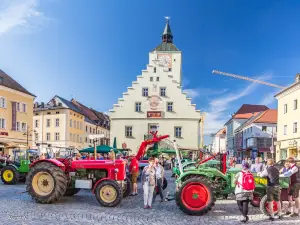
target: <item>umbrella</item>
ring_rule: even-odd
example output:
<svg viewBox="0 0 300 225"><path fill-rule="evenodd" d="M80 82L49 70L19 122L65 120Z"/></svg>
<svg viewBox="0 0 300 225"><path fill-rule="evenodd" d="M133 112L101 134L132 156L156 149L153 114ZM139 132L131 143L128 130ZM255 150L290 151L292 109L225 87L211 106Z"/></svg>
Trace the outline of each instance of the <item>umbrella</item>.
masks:
<svg viewBox="0 0 300 225"><path fill-rule="evenodd" d="M117 149L117 146L116 137L114 137L113 148L116 149Z"/></svg>
<svg viewBox="0 0 300 225"><path fill-rule="evenodd" d="M105 145L99 145L95 147L97 148L96 149L97 153L109 153L111 150L112 149L116 152L114 153L118 153L120 151L116 149L113 149L112 147ZM94 153L94 148L92 147L88 148L86 148L79 151L81 153Z"/></svg>

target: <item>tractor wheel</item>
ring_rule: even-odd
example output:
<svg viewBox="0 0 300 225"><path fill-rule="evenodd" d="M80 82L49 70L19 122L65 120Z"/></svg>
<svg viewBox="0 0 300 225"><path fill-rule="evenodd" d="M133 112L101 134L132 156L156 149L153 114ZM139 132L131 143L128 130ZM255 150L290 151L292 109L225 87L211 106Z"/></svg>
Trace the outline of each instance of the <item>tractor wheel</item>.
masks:
<svg viewBox="0 0 300 225"><path fill-rule="evenodd" d="M60 168L55 165L51 163L45 162L40 163L36 166L32 167L26 179L26 190L32 197L36 202L46 204L52 203L59 200L59 198L65 194L67 187L67 178L64 172Z"/></svg>
<svg viewBox="0 0 300 225"><path fill-rule="evenodd" d="M15 185L19 180L19 173L15 167L11 166L6 166L2 169L1 174L1 180L2 180L4 184L11 185Z"/></svg>
<svg viewBox="0 0 300 225"><path fill-rule="evenodd" d="M64 192L64 196L72 196L78 193L81 189L75 188L67 188L65 194Z"/></svg>
<svg viewBox="0 0 300 225"><path fill-rule="evenodd" d="M104 180L97 185L96 188L95 192L96 198L101 205L105 207L114 207L120 204L123 195L122 188L116 181L112 180Z"/></svg>
<svg viewBox="0 0 300 225"><path fill-rule="evenodd" d="M131 194L132 188L132 184L129 178L127 176L126 178L123 190L123 198L125 198Z"/></svg>
<svg viewBox="0 0 300 225"><path fill-rule="evenodd" d="M203 215L207 213L211 210L215 203L216 199L212 190L211 186L207 180L202 178L192 178L187 180L186 180L179 189L177 196L176 196L179 207L182 211L190 215Z"/></svg>
<svg viewBox="0 0 300 225"><path fill-rule="evenodd" d="M267 195L266 195L261 199L260 204L260 210L264 215L269 216L270 216L269 206L267 200ZM273 201L273 209L274 215L277 215L278 213L278 209L277 205L275 201Z"/></svg>

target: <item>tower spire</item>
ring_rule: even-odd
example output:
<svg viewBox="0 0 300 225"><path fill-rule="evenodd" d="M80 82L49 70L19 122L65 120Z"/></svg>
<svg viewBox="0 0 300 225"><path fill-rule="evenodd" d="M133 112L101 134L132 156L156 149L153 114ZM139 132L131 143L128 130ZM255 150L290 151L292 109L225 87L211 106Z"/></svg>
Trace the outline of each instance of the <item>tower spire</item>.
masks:
<svg viewBox="0 0 300 225"><path fill-rule="evenodd" d="M173 37L169 23L170 17L165 17L166 21L166 23L162 36L162 42L169 43L173 43Z"/></svg>

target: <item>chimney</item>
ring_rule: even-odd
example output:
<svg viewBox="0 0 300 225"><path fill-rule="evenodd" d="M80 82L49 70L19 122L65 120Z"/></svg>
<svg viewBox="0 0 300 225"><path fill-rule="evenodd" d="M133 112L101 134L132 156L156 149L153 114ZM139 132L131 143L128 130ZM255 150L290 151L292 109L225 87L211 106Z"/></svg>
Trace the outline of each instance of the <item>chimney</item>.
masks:
<svg viewBox="0 0 300 225"><path fill-rule="evenodd" d="M35 102L34 104L34 108L38 108L39 104L38 106L38 102Z"/></svg>
<svg viewBox="0 0 300 225"><path fill-rule="evenodd" d="M297 73L296 76L296 80L295 78L296 83L299 82L300 82L300 73Z"/></svg>
<svg viewBox="0 0 300 225"><path fill-rule="evenodd" d="M46 107L44 106L44 102L41 102L41 108L42 108Z"/></svg>

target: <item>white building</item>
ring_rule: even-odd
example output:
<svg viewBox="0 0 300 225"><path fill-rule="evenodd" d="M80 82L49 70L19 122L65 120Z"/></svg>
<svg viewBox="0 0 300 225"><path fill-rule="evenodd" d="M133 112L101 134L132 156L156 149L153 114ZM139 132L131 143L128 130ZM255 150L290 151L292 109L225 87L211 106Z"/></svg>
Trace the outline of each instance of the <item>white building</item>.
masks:
<svg viewBox="0 0 300 225"><path fill-rule="evenodd" d="M212 152L215 153L221 152L222 153L226 151L226 128L223 128L219 130L214 136L213 142L212 145Z"/></svg>
<svg viewBox="0 0 300 225"><path fill-rule="evenodd" d="M298 106L298 101L300 97L300 74L296 74L295 81L293 84L279 92L275 96L278 101L278 129L277 150L276 154L277 156L277 160L284 159L289 157L293 157L300 160L300 133L298 129L298 125L300 122L300 109Z"/></svg>
<svg viewBox="0 0 300 225"><path fill-rule="evenodd" d="M142 74L138 76L136 81L132 82L132 86L127 88L127 90L110 111L111 127L111 146L114 137L116 137L119 149L122 143L126 143L127 147L135 152L149 130L154 128L159 127L159 134L166 134L170 135L171 140L176 139L178 144L183 147L198 148L200 145L200 140L203 134L200 131L200 120L204 115L197 110L195 104L192 104L191 99L187 97L187 93L183 92L181 84L182 76L181 70L182 62L182 54L173 43L173 38L168 20L162 36L162 41L154 50L149 53L149 62L146 69L142 70Z"/></svg>

